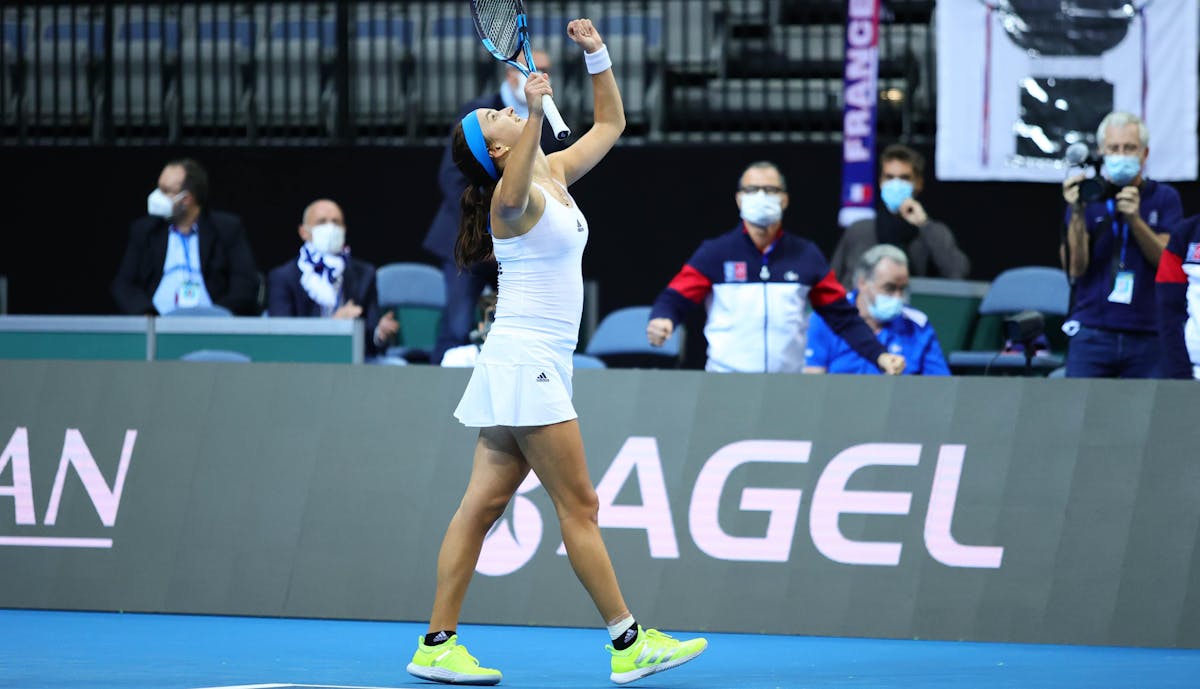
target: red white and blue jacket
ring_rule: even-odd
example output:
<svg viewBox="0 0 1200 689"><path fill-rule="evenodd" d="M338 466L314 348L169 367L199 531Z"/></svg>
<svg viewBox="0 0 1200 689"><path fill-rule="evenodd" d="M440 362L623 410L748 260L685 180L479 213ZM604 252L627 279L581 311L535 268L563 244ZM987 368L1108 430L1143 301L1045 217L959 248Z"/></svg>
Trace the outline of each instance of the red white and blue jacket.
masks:
<svg viewBox="0 0 1200 689"><path fill-rule="evenodd" d="M853 349L872 362L885 350L851 304L820 250L810 241L784 232L762 252L754 245L743 224L728 232L704 242L654 302L650 318L668 317L678 326L689 308L704 301L708 313L704 333L709 346L706 370L722 372L801 372L805 362L807 321L806 300Z"/></svg>
<svg viewBox="0 0 1200 689"><path fill-rule="evenodd" d="M1162 357L1162 376L1169 378L1200 378L1200 214L1187 219L1175 228L1159 262L1156 280L1156 289Z"/></svg>

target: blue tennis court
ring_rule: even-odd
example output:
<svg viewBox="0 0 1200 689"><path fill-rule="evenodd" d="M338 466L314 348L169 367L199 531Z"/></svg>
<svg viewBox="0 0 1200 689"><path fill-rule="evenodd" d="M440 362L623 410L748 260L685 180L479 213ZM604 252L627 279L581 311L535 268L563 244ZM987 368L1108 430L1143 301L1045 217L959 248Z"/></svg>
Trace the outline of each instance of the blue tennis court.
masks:
<svg viewBox="0 0 1200 689"><path fill-rule="evenodd" d="M198 689L202 688L277 689L304 687L405 689L438 686L409 677L404 669L423 624L232 617L0 610L0 687L16 689ZM1186 650L717 634L709 634L710 648L703 656L683 667L636 682L633 687L781 689L824 687L867 689L933 688L1190 689L1200 686L1200 651ZM469 625L459 631L472 653L506 673L501 686L539 688L611 687L603 630Z"/></svg>

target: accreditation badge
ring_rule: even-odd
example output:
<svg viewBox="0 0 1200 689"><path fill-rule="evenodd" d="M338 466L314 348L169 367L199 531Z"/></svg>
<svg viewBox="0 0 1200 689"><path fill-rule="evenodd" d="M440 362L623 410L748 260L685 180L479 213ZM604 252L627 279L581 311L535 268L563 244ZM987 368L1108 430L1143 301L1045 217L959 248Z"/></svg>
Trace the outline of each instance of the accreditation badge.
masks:
<svg viewBox="0 0 1200 689"><path fill-rule="evenodd" d="M1134 274L1130 271L1121 271L1116 274L1113 289L1108 297L1108 301L1115 303L1126 304L1131 304L1132 300L1134 284Z"/></svg>
<svg viewBox="0 0 1200 689"><path fill-rule="evenodd" d="M177 308L192 308L200 305L203 291L200 283L196 282L192 280L188 280L180 285L176 292L175 301Z"/></svg>

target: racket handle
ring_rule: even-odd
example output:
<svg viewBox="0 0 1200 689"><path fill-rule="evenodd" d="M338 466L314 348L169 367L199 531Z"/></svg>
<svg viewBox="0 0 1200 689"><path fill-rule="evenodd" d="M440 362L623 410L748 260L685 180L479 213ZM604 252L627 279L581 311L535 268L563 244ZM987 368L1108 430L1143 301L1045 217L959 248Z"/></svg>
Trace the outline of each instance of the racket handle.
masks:
<svg viewBox="0 0 1200 689"><path fill-rule="evenodd" d="M564 121L551 96L545 94L542 98L543 112L554 133L557 140L562 141L570 137L571 131Z"/></svg>

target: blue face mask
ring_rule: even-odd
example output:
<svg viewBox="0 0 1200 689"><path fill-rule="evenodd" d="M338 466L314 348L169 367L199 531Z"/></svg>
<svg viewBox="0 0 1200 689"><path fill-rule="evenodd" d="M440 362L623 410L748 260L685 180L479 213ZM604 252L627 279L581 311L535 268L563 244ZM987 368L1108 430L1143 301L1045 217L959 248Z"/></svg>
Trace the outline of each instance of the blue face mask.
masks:
<svg viewBox="0 0 1200 689"><path fill-rule="evenodd" d="M893 320L901 314L905 304L904 300L898 296L880 294L875 297L874 302L869 306L868 311L873 318L880 322L888 322Z"/></svg>
<svg viewBox="0 0 1200 689"><path fill-rule="evenodd" d="M880 187L882 200L887 209L892 213L897 213L903 202L913 197L914 187L912 182L897 178L893 178L883 182Z"/></svg>
<svg viewBox="0 0 1200 689"><path fill-rule="evenodd" d="M1106 174L1113 183L1119 186L1129 185L1137 177L1141 170L1141 156L1121 155L1105 155L1104 160L1104 166Z"/></svg>

